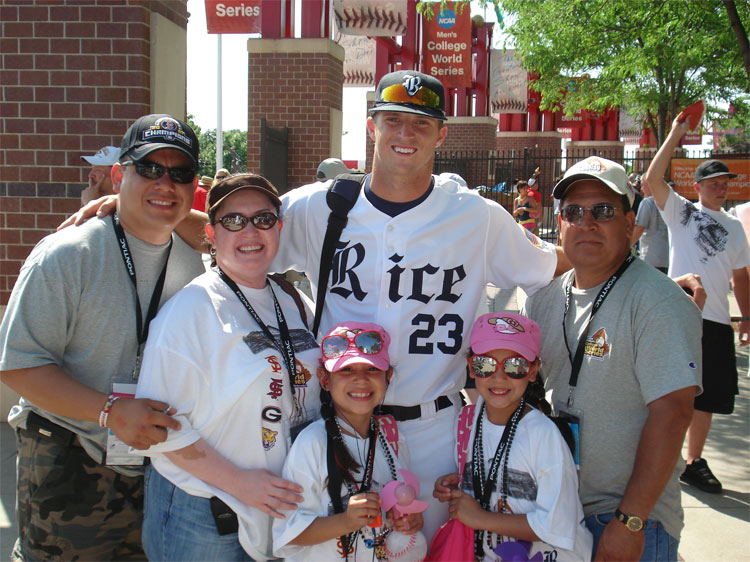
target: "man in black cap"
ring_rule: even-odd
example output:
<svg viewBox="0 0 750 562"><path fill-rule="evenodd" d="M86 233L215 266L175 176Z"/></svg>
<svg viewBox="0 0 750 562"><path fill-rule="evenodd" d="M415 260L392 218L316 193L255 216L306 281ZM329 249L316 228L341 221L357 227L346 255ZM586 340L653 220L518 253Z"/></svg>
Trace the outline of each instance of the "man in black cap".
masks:
<svg viewBox="0 0 750 562"><path fill-rule="evenodd" d="M173 234L174 226L186 217L191 207L199 152L198 139L188 125L170 116L161 114L138 118L123 137L119 159L111 168L114 192L119 194L116 215L88 221L83 227L61 230L41 240L23 265L0 328L0 380L23 396L8 416L18 438L17 511L19 533L12 559L112 560L145 558L140 541L143 498L142 457L129 455L129 446L143 449L166 438L167 428L179 428L165 402L132 398L148 326L160 305L204 269L199 255Z"/></svg>
<svg viewBox="0 0 750 562"><path fill-rule="evenodd" d="M712 472L702 454L710 428L713 413L729 414L733 412L735 395L739 393L733 330L731 324L727 289L731 279L741 314L739 337L741 347L749 344L750 331L750 285L747 267L750 263L750 247L740 222L722 208L727 198L729 180L736 177L722 161L708 160L701 163L696 170L693 188L699 197L697 205L675 193L666 182L664 176L674 150L689 128L688 121L680 123L675 119L669 134L650 165L645 177L669 230L670 250L669 275L673 278L687 272L699 274L708 296L703 311L703 393L695 398L693 418L687 434L687 466L680 479L708 493L721 493L721 484Z"/></svg>
<svg viewBox="0 0 750 562"><path fill-rule="evenodd" d="M506 289L521 285L529 294L549 283L558 264L555 248L517 225L512 217L501 207L450 178L432 175L435 151L447 136L444 86L434 77L406 69L381 78L366 127L374 145L372 172L366 178L336 248L328 289L319 333L324 333L339 321L350 319L378 322L387 329L393 342L392 355L395 371L385 399L385 412L395 416L409 449L412 469L420 479L420 498L433 504L425 513L424 535L428 538L447 517L447 504L440 504L431 496L436 477L456 470L453 458L456 416L461 404L459 393L465 383L465 360L469 332L488 281ZM316 183L290 191L282 197L285 225L273 271L305 271L313 287L318 286L319 264L329 207L326 202L326 184Z"/></svg>

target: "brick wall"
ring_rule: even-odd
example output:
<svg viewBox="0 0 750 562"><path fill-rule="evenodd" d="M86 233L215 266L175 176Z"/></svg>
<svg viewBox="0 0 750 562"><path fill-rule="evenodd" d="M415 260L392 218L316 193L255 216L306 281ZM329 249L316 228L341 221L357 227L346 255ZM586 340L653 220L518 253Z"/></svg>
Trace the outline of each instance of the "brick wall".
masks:
<svg viewBox="0 0 750 562"><path fill-rule="evenodd" d="M524 132L499 132L496 138L495 148L500 151L508 151L513 150L522 153L526 148L532 149L559 156L561 155L561 134L554 132L532 132L528 133Z"/></svg>
<svg viewBox="0 0 750 562"><path fill-rule="evenodd" d="M303 40L294 39L280 40L250 39L249 44L248 128L248 169L260 172L261 138L261 118L265 118L269 127L278 128L289 127L288 146L288 179L289 189L313 182L319 162L331 156L332 146L331 131L332 127L331 110L341 111L343 92L343 48L325 39Z"/></svg>
<svg viewBox="0 0 750 562"><path fill-rule="evenodd" d="M128 126L134 119L150 111L150 11L155 11L186 29L187 24L186 0L166 2L127 0L101 0L86 2L71 0L4 1L0 6L0 185L0 305L6 304L22 262L36 243L79 206L80 192L85 186L88 167L80 159L81 154L92 154L102 146L117 145Z"/></svg>
<svg viewBox="0 0 750 562"><path fill-rule="evenodd" d="M447 120L448 133L444 142L439 149L441 151L481 151L492 150L495 146L497 122L494 118L482 117L454 117Z"/></svg>

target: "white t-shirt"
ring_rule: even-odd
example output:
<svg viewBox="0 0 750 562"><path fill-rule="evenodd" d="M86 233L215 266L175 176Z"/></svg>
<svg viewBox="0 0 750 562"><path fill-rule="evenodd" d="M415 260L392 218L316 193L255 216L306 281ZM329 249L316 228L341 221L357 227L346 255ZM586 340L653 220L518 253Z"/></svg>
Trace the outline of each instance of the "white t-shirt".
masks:
<svg viewBox="0 0 750 562"><path fill-rule="evenodd" d="M338 539L333 539L313 546L298 546L289 543L300 534L318 517L326 517L334 513L327 487L327 437L324 420L320 419L303 430L293 445L285 462L282 477L300 484L304 489L303 500L294 511L286 512L287 519L275 519L273 523L274 554L288 561L333 561L343 559ZM385 485L394 479L379 439L376 449L372 481L372 491L380 492ZM363 526L354 546L354 552L349 554L349 561L374 561L373 549L366 544L366 540L383 531L384 527L374 529ZM346 445L360 465L365 464L370 440L342 434ZM403 461L407 456L404 442L399 440L398 458L388 442L388 446L396 470L404 467ZM346 486L342 485L341 497L344 507L349 502ZM362 470L354 474L355 479L362 480ZM386 519L383 513L382 519L385 526Z"/></svg>
<svg viewBox="0 0 750 562"><path fill-rule="evenodd" d="M740 221L723 210L715 211L690 201L670 190L665 206L661 213L669 229L670 249L670 259L669 276L674 278L687 273L699 274L707 295L707 299L702 312L704 319L724 324L730 324L731 318L729 311L728 294L733 271L750 265L750 248Z"/></svg>
<svg viewBox="0 0 750 562"><path fill-rule="evenodd" d="M578 493L578 481L575 464L569 449L558 429L553 422L537 410L532 409L521 418L511 445L508 461L508 504L513 514L526 514L529 525L537 536L544 542L557 548L556 560L591 560L593 539L583 522L584 516ZM489 421L485 412L483 416L482 428L485 475L489 473L490 466L505 426L496 426ZM477 421L483 401L480 397L476 406L463 478L463 489L473 495L472 471L473 457L473 445ZM502 476L498 473L498 486L491 496L490 503L494 512L498 511L500 499L500 483ZM488 549L485 541L485 561L500 559ZM497 545L497 536L491 536L493 546Z"/></svg>
<svg viewBox="0 0 750 562"><path fill-rule="evenodd" d="M173 464L161 453L182 449L202 438L221 455L242 469L267 469L279 475L290 446L290 428L302 420L290 421L292 405L288 374L282 357L236 296L213 270L197 278L166 303L153 322L144 355L136 396L165 401L178 411L174 416L181 424L181 430L169 430L167 440L147 450L155 469L172 483L188 494L207 498L218 496L236 512L240 521L239 538L243 547L254 560L271 559L270 529L271 517L253 507L246 506L229 494L210 485ZM307 420L319 417L319 383L316 375L319 353L315 340L302 322L298 309L291 296L272 283L274 292L284 313L294 347L298 370L306 378L306 385L295 389ZM277 321L269 288L255 289L239 286L247 299L278 341Z"/></svg>

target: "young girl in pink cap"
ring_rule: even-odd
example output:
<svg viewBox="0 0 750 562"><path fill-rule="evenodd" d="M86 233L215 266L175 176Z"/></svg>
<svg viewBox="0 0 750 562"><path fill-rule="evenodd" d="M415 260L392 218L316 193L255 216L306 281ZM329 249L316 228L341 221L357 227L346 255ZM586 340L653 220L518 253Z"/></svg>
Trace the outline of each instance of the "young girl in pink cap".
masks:
<svg viewBox="0 0 750 562"><path fill-rule="evenodd" d="M550 412L539 376L540 329L536 323L522 315L502 312L485 314L479 317L472 328L468 361L470 374L481 397L475 405L465 406L459 417L457 436L458 466L463 467L462 474L448 474L437 479L433 495L442 502L450 502L450 516L475 530L474 548L476 557L487 561L502 560L591 560L592 537L584 525L575 464L570 449L554 422L536 408Z"/></svg>
<svg viewBox="0 0 750 562"><path fill-rule="evenodd" d="M321 365L317 373L321 387L321 418L301 432L291 448L282 471L283 477L302 485L304 499L295 509L273 523L274 554L287 560L378 560L384 558L386 536L391 528L409 535L417 533L422 525L422 513L413 513L397 518L388 513L388 520L381 516L381 501L378 494L387 483L398 479L406 453L403 441L399 441L395 421L391 416L374 416L374 410L383 401L392 373L388 352L390 337L382 327L375 323L351 322L339 323L323 339L321 345Z"/></svg>

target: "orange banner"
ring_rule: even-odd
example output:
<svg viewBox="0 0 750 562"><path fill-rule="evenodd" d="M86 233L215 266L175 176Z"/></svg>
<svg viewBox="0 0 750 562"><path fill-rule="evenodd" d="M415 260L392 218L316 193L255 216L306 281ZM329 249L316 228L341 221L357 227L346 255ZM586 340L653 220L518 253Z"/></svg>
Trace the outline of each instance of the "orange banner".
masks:
<svg viewBox="0 0 750 562"><path fill-rule="evenodd" d="M719 159L728 166L730 172L738 176L729 180L727 200L750 200L750 159ZM697 194L693 188L695 171L698 166L703 160L699 159L688 159L672 158L671 163L671 172L670 179L675 182L675 190L686 198L697 199Z"/></svg>
<svg viewBox="0 0 750 562"><path fill-rule="evenodd" d="M455 87L471 87L472 83L471 23L469 6L464 7L460 14L456 11L455 3L448 3L445 9L438 13L430 20L423 19L423 48L425 73L432 75L439 79L446 88Z"/></svg>
<svg viewBox="0 0 750 562"><path fill-rule="evenodd" d="M209 34L248 34L261 32L261 0L205 0L206 20Z"/></svg>

